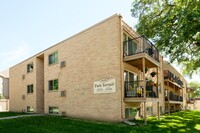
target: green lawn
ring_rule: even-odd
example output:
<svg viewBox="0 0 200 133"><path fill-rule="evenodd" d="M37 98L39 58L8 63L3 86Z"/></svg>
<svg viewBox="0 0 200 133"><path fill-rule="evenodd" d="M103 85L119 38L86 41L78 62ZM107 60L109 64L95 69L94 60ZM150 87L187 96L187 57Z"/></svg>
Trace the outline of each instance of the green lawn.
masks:
<svg viewBox="0 0 200 133"><path fill-rule="evenodd" d="M126 125L122 123L116 123L102 122L82 120L72 119L68 119L64 117L48 116L43 116L25 117L16 119L4 120L0 120L0 132L7 133L67 133L65 132L74 133L72 132L79 133L134 133L138 133L142 132L147 133L155 133L159 132L166 133L176 133L180 132L195 133L199 133L200 131L200 111L184 111L186 112L181 111L183 112L174 113L170 115L166 115L162 116L160 121L156 120L156 118L152 117L148 119L148 125L130 126ZM142 123L142 121L138 120L137 123Z"/></svg>
<svg viewBox="0 0 200 133"><path fill-rule="evenodd" d="M13 112L0 112L0 118L5 117L13 116L24 115L28 113Z"/></svg>

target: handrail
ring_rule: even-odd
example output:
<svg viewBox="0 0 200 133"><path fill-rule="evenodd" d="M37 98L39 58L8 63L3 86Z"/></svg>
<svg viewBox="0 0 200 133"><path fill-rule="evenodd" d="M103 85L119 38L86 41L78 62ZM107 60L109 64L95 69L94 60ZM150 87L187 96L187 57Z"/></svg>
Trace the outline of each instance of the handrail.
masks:
<svg viewBox="0 0 200 133"><path fill-rule="evenodd" d="M183 82L176 76L171 72L168 70L164 70L164 79L169 79L171 81L176 83L181 86L183 85Z"/></svg>
<svg viewBox="0 0 200 133"><path fill-rule="evenodd" d="M124 57L126 56L130 56L136 54L142 53L146 53L147 54L158 62L159 62L159 52L158 50L153 43L149 40L143 35L129 40L125 40L123 43L123 47Z"/></svg>
<svg viewBox="0 0 200 133"><path fill-rule="evenodd" d="M124 89L125 93L124 93L126 98L130 98L129 97L133 98L144 97L144 89L146 89L146 97L149 98L157 98L158 96L158 91L157 87L154 87L146 83L146 86L145 87L141 86L144 85L141 83L145 81L130 81L126 82L125 80L124 85Z"/></svg>

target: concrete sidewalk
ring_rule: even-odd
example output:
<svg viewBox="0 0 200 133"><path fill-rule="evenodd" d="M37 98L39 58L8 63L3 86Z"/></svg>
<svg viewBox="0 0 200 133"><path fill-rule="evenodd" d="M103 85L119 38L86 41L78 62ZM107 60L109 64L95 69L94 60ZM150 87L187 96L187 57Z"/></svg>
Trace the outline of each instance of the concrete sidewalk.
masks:
<svg viewBox="0 0 200 133"><path fill-rule="evenodd" d="M37 116L44 116L44 114L31 114L29 115L24 115L14 116L4 117L0 118L0 120L12 119L24 117Z"/></svg>

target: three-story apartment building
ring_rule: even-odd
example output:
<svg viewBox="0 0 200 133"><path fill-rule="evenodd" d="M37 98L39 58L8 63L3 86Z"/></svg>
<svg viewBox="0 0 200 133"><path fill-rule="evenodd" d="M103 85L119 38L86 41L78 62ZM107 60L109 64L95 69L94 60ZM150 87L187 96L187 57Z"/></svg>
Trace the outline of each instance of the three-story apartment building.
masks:
<svg viewBox="0 0 200 133"><path fill-rule="evenodd" d="M58 114L72 117L92 119L112 121L121 121L132 116L133 112L133 108L137 109L139 115L145 119L149 115L155 114L159 116L165 109L164 92L163 63L163 59L159 54L159 52L155 46L144 36L142 36L137 33L123 21L121 15L114 15L99 23L61 42L45 50L10 68L10 111L20 111L41 113Z"/></svg>

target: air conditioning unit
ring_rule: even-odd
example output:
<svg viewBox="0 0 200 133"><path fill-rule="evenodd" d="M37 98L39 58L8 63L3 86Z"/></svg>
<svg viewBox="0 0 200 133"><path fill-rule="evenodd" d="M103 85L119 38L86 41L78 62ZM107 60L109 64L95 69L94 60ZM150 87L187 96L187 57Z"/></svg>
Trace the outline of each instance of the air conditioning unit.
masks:
<svg viewBox="0 0 200 133"><path fill-rule="evenodd" d="M60 66L61 68L66 66L66 61L62 61L60 64Z"/></svg>
<svg viewBox="0 0 200 133"><path fill-rule="evenodd" d="M62 112L61 113L62 116L66 116L66 112L64 111Z"/></svg>
<svg viewBox="0 0 200 133"><path fill-rule="evenodd" d="M27 112L26 109L22 109L23 114L24 113Z"/></svg>
<svg viewBox="0 0 200 133"><path fill-rule="evenodd" d="M65 97L66 95L66 91L61 91L60 95L62 96L60 97Z"/></svg>
<svg viewBox="0 0 200 133"><path fill-rule="evenodd" d="M22 95L22 99L25 100L25 95Z"/></svg>
<svg viewBox="0 0 200 133"><path fill-rule="evenodd" d="M25 79L25 75L22 75L22 79Z"/></svg>

